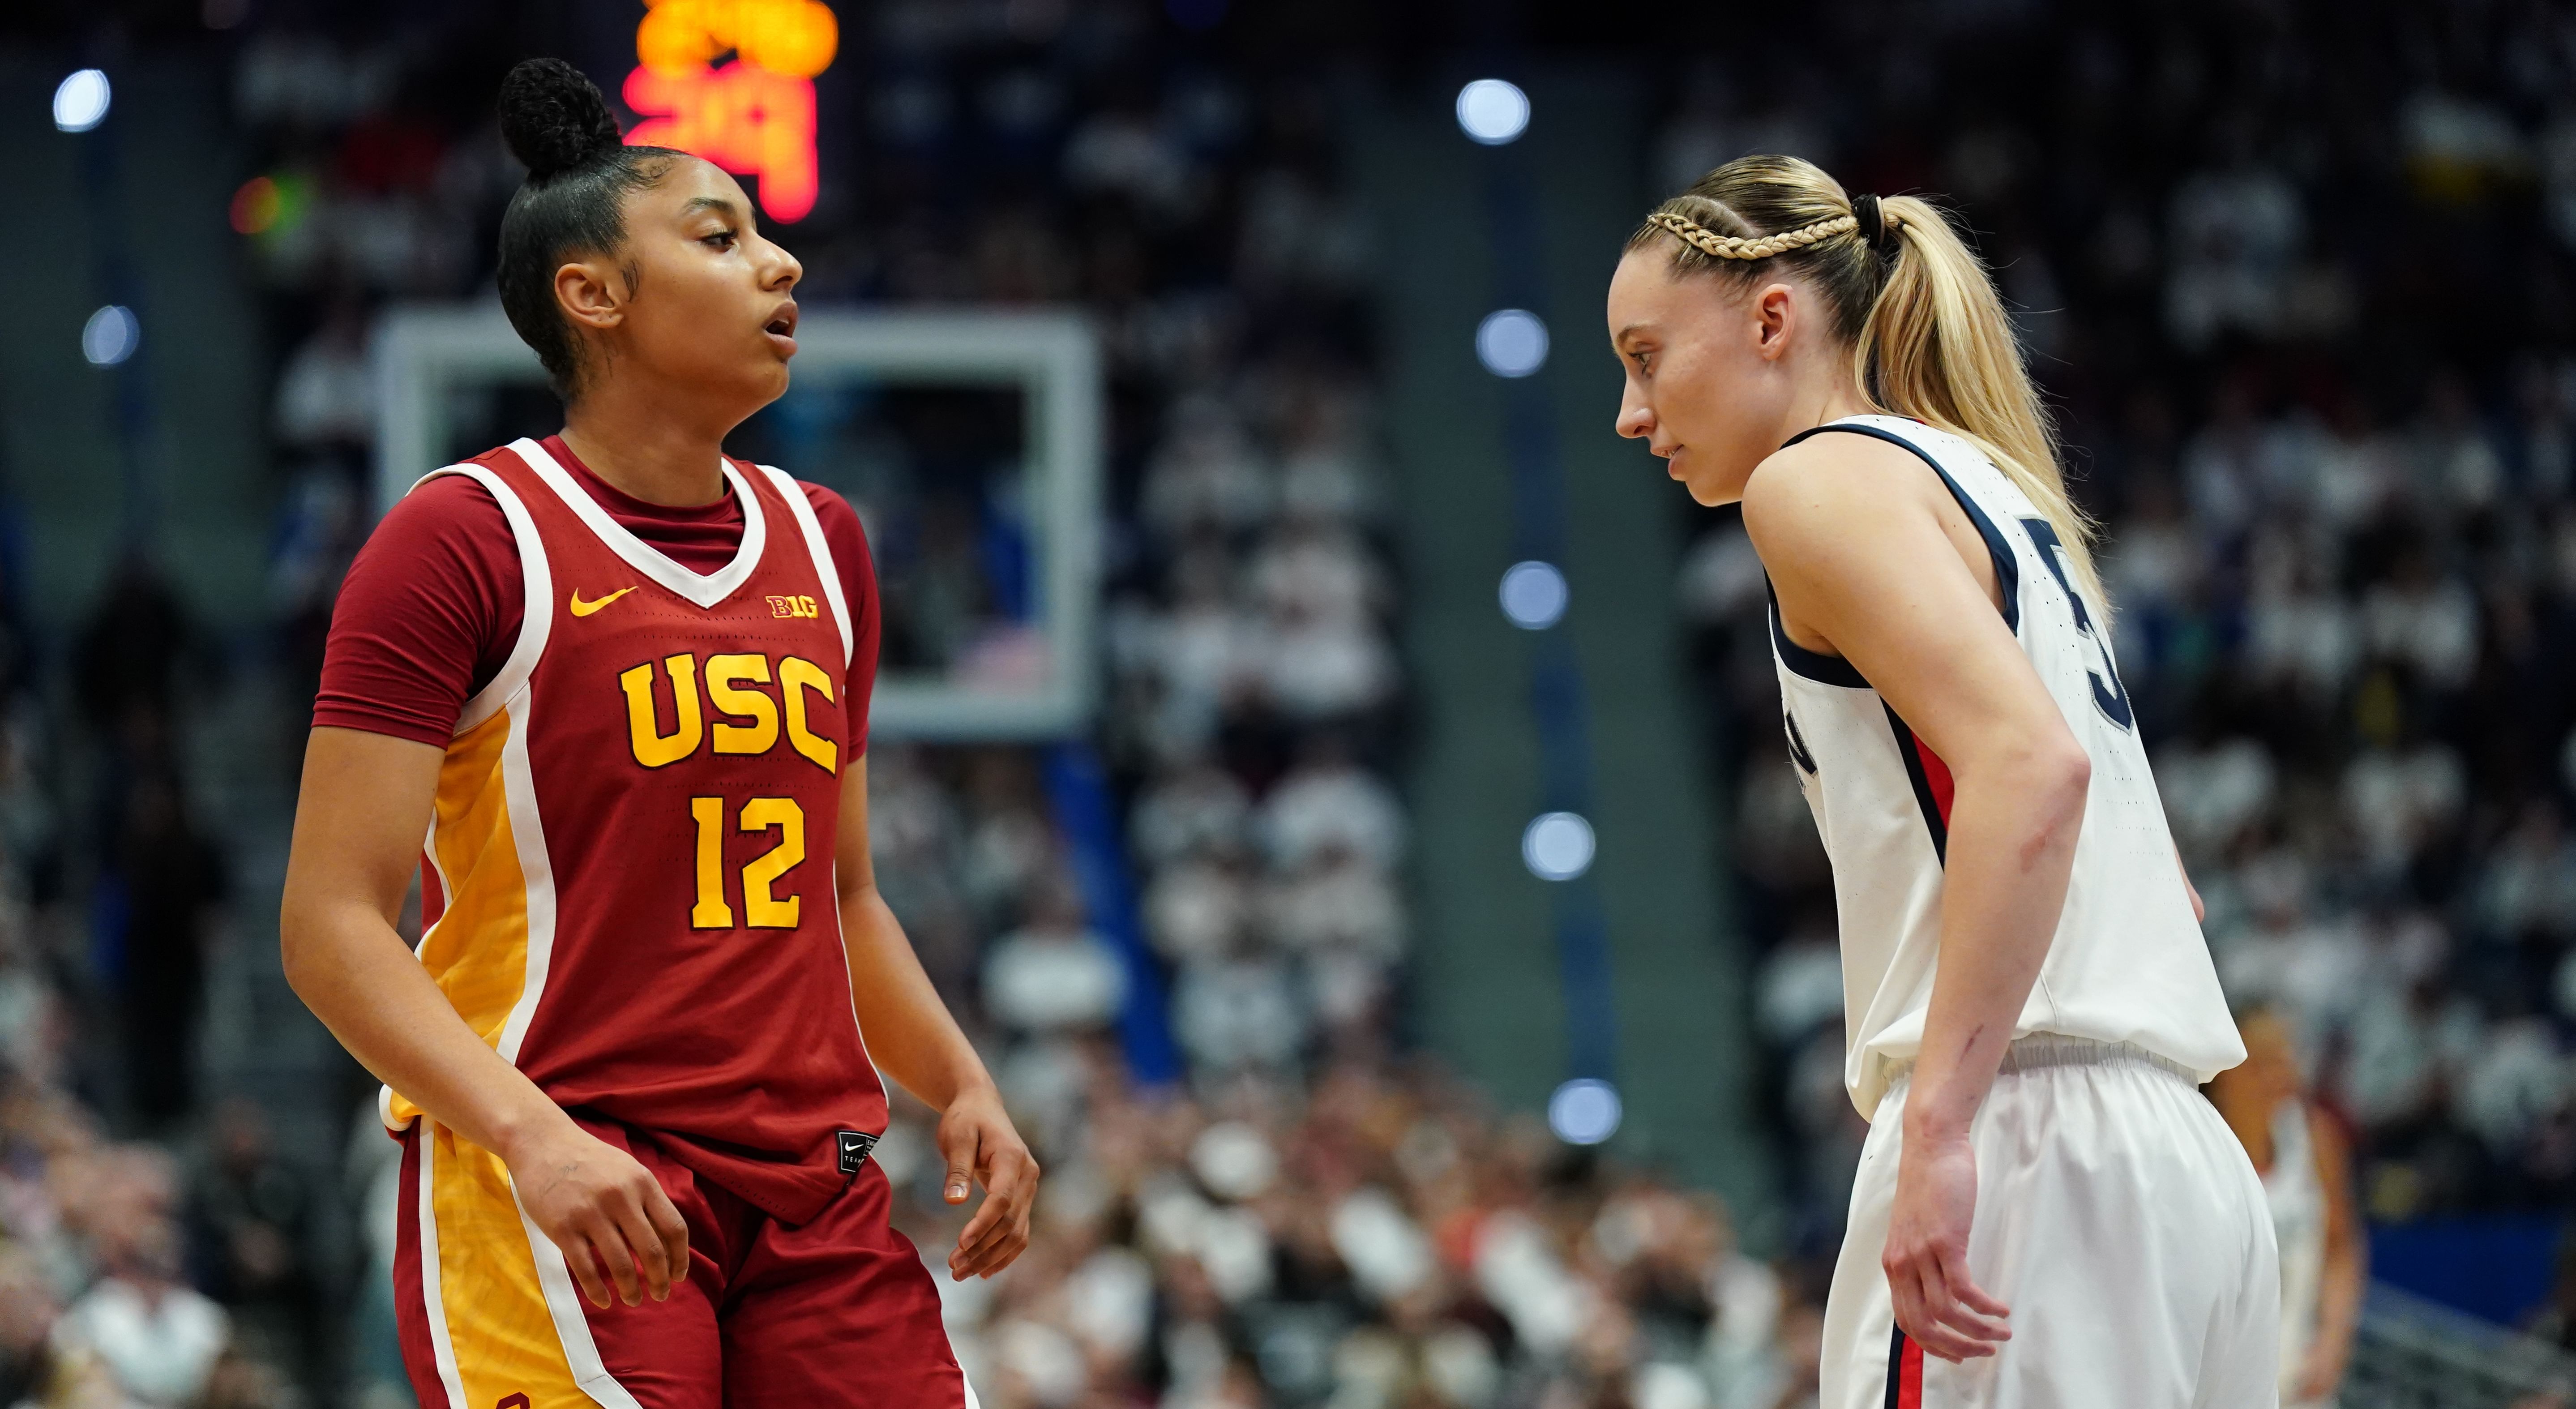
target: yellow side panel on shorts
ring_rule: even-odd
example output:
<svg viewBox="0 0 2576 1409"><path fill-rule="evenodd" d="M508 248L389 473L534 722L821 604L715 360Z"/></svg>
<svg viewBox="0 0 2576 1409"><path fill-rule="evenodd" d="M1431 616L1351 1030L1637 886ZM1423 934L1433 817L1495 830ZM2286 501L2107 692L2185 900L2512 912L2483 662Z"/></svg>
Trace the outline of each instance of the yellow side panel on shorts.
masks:
<svg viewBox="0 0 2576 1409"><path fill-rule="evenodd" d="M501 760L514 718L506 708L448 743L435 794L433 846L439 870L450 890L442 916L425 937L418 956L453 1006L488 1044L498 1045L502 1029L525 988L529 936L526 886L507 805ZM398 1127L418 1117L419 1109L396 1092L390 1103L391 1122Z"/></svg>
<svg viewBox="0 0 2576 1409"><path fill-rule="evenodd" d="M489 1409L522 1394L529 1409L594 1409L591 1399L578 1388L541 1289L530 1240L498 1157L432 1121L423 1124L435 1141L432 1196L439 1261L441 1302L467 1409Z"/></svg>

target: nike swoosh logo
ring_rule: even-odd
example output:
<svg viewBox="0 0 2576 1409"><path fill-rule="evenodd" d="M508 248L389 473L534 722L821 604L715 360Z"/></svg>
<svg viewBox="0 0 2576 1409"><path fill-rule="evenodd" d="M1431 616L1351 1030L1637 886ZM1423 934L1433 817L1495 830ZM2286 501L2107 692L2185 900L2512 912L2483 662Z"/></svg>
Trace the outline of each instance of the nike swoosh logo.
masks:
<svg viewBox="0 0 2576 1409"><path fill-rule="evenodd" d="M576 589L570 596L569 609L574 617L585 617L599 611L620 598L637 589L633 585L596 599L585 601Z"/></svg>

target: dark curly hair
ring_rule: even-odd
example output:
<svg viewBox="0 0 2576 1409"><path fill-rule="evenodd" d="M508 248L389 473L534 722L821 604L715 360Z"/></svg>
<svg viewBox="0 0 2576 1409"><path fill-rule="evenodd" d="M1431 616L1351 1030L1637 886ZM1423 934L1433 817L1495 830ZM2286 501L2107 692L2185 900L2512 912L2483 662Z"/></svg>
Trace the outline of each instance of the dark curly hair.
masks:
<svg viewBox="0 0 2576 1409"><path fill-rule="evenodd" d="M580 344L555 298L554 275L566 258L586 254L616 255L625 242L622 199L661 180L681 153L665 148L626 145L601 93L578 69L558 58L535 58L518 63L503 82L498 103L501 132L510 150L528 169L527 177L508 205L500 226L497 284L502 307L515 330L540 358L557 393L568 401L579 393L582 367Z"/></svg>

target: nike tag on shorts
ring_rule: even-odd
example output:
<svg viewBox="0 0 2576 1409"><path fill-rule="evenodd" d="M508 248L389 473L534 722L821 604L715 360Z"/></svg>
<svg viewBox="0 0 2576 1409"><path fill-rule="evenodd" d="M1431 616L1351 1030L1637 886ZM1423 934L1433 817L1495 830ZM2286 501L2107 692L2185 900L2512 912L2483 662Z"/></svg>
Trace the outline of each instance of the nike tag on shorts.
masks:
<svg viewBox="0 0 2576 1409"><path fill-rule="evenodd" d="M836 1132L840 1172L846 1175L855 1175L861 1169L879 1138L875 1135L856 1131L842 1130Z"/></svg>

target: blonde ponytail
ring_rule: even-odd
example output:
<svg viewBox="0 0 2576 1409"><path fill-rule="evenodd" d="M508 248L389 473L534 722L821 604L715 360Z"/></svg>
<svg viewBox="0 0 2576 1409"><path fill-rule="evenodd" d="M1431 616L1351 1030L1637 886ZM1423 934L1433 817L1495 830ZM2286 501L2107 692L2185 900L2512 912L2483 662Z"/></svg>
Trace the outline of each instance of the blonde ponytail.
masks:
<svg viewBox="0 0 2576 1409"><path fill-rule="evenodd" d="M1938 208L1919 197L1892 197L1876 202L1875 221L1860 219L1853 202L1831 176L1798 157L1756 155L1722 165L1652 213L1629 242L1629 249L1667 243L1677 273L1709 273L1751 283L1759 262L1775 261L1814 280L1834 313L1835 332L1853 348L1852 374L1861 399L1878 411L1917 419L1962 437L1986 455L2055 527L2078 583L2106 615L2110 607L2091 555L2096 529L2066 491L2052 422L2029 376L2011 321L1985 267Z"/></svg>
<svg viewBox="0 0 2576 1409"><path fill-rule="evenodd" d="M1854 347L1854 370L1862 395L1873 405L1941 427L1977 445L2055 527L2078 578L2094 601L2109 608L2090 553L2095 526L2071 500L2062 475L2053 424L2027 372L2015 330L1987 271L1938 208L1916 197L1882 199L1882 217L1901 244Z"/></svg>

